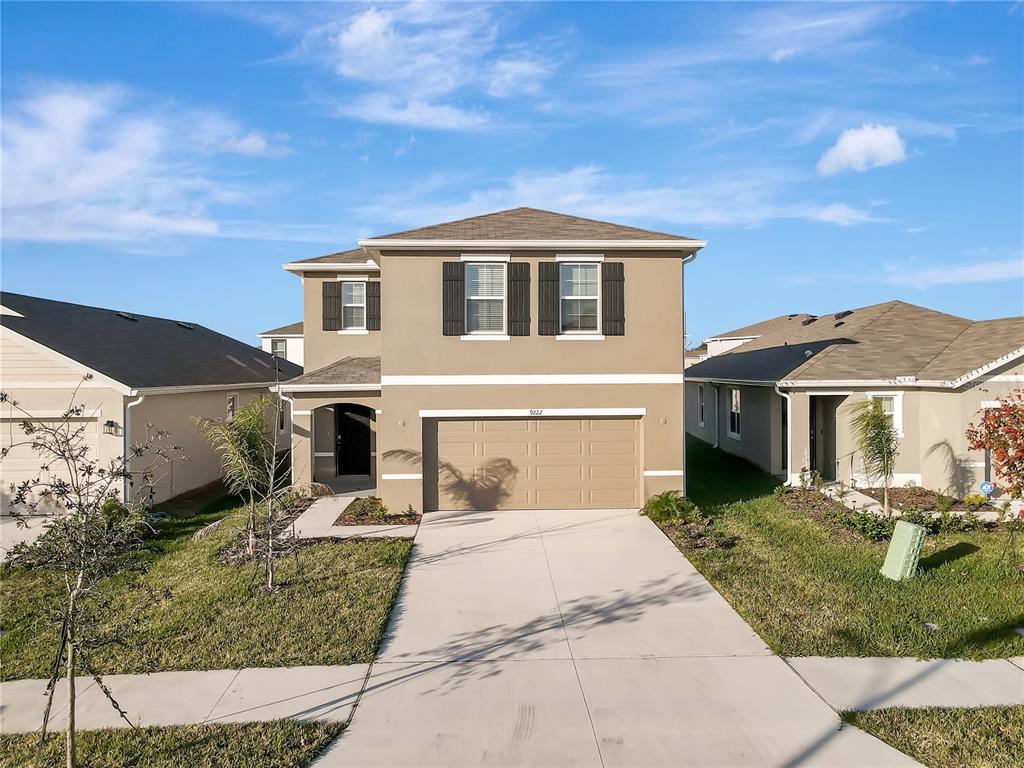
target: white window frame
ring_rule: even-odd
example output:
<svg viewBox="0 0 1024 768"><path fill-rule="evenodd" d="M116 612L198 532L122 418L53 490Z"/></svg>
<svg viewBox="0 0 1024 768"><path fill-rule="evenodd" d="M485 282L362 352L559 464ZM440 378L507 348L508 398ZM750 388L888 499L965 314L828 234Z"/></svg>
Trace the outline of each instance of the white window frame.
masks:
<svg viewBox="0 0 1024 768"><path fill-rule="evenodd" d="M903 392L895 391L887 391L883 392L867 392L866 397L871 400L890 396L893 400L893 423L898 437L902 439L904 437L903 420Z"/></svg>
<svg viewBox="0 0 1024 768"><path fill-rule="evenodd" d="M288 350L288 342L287 338L271 338L270 350L272 355L279 356L274 352L274 345L280 343L284 345L284 350L283 354L279 355L280 359L286 359Z"/></svg>
<svg viewBox="0 0 1024 768"><path fill-rule="evenodd" d="M502 325L500 331L467 331L461 338L462 340L483 341L507 341L511 338L507 333L508 259L504 257L481 257L465 260L466 267L475 266L500 266L502 271L502 278L503 292L501 298L501 321ZM465 320L468 326L470 301L477 300L495 301L496 296L475 296L468 293L469 281L466 279L464 293L464 314Z"/></svg>
<svg viewBox="0 0 1024 768"><path fill-rule="evenodd" d="M603 340L605 336L601 333L602 299L601 268L596 260L579 259L574 261L564 260L558 261L559 306L559 332L556 338L563 339L576 339ZM562 294L561 285L562 268L573 266L595 266L597 271L596 288L596 296L575 296L567 297ZM574 300L587 300L596 298L597 302L596 313L596 328L592 330L582 330L568 331L564 329L564 323L562 315L562 309L563 301L567 299Z"/></svg>
<svg viewBox="0 0 1024 768"><path fill-rule="evenodd" d="M698 424L701 428L705 427L705 387L703 383L697 383L697 397L698 419Z"/></svg>
<svg viewBox="0 0 1024 768"><path fill-rule="evenodd" d="M225 405L226 409L226 420L231 421L236 417L238 409L238 397L237 393L226 394L226 401Z"/></svg>
<svg viewBox="0 0 1024 768"><path fill-rule="evenodd" d="M736 387L728 387L729 394L727 406L728 410L727 435L731 438L737 440L741 440L742 424L742 392L740 388ZM737 417L737 422L738 430L734 432L732 429L732 415L734 412ZM734 399L738 406L737 410L733 411L733 405Z"/></svg>
<svg viewBox="0 0 1024 768"><path fill-rule="evenodd" d="M366 281L354 280L342 280L341 297L341 321L342 327L341 332L362 332L367 331ZM344 311L346 307L363 307L363 323L360 325L345 326L345 315ZM346 285L363 285L363 299L362 303L353 302L349 303L345 302L344 294Z"/></svg>

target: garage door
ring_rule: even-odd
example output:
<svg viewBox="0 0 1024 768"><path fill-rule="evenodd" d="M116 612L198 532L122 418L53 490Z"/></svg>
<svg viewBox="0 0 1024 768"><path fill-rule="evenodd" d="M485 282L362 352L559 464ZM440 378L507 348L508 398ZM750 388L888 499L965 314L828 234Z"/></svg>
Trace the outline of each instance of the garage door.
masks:
<svg viewBox="0 0 1024 768"><path fill-rule="evenodd" d="M425 478L428 509L581 508L635 507L642 504L641 418L537 419L440 420L436 422L436 461L432 462L433 475Z"/></svg>
<svg viewBox="0 0 1024 768"><path fill-rule="evenodd" d="M60 462L54 462L52 470L41 471L42 464L53 459L48 454L42 455L32 449L30 444L25 444L30 440L19 426L21 419L4 414L0 419L0 447L9 451L0 464L0 515L8 515L11 497L10 485L40 477L43 482L68 475ZM72 431L82 430L80 443L88 449L88 459L98 458L99 432L97 419L89 417L72 420ZM36 419L39 424L52 427L60 426L61 421L56 419ZM40 511L53 507L44 505Z"/></svg>

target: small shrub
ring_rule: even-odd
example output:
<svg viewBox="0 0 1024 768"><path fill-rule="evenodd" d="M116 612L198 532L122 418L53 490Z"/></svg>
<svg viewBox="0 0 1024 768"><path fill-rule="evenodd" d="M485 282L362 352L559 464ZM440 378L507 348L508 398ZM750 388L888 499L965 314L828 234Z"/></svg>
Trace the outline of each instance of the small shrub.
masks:
<svg viewBox="0 0 1024 768"><path fill-rule="evenodd" d="M691 500L685 497L677 490L670 490L650 498L645 504L641 513L657 523L699 522L703 519L699 509Z"/></svg>
<svg viewBox="0 0 1024 768"><path fill-rule="evenodd" d="M976 512L982 508L988 501L988 497L979 493L967 495L963 500L964 505L972 512Z"/></svg>
<svg viewBox="0 0 1024 768"><path fill-rule="evenodd" d="M368 496L366 497L360 497L351 502L346 509L344 513L356 516L366 516L380 520L384 518L388 513L388 509L377 496Z"/></svg>
<svg viewBox="0 0 1024 768"><path fill-rule="evenodd" d="M841 502L844 502L845 498L849 495L850 489L844 482L840 482L835 491L836 498Z"/></svg>
<svg viewBox="0 0 1024 768"><path fill-rule="evenodd" d="M954 499L949 496L939 493L936 498L936 508L940 515L945 516L949 515L954 504Z"/></svg>
<svg viewBox="0 0 1024 768"><path fill-rule="evenodd" d="M940 514L938 519L939 523L939 529L944 532L971 532L977 530L982 527L983 523L972 511L961 515L957 515L946 512Z"/></svg>

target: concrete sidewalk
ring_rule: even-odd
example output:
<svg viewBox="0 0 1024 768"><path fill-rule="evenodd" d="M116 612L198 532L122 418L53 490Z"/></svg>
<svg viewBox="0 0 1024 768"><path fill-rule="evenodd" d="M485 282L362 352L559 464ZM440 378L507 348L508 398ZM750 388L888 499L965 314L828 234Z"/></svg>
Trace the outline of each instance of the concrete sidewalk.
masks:
<svg viewBox="0 0 1024 768"><path fill-rule="evenodd" d="M105 683L135 726L262 721L284 718L307 720L344 721L348 718L363 685L369 665L358 665L166 672L143 675L110 675L103 678ZM19 680L0 683L0 733L33 732L40 728L46 700L44 680ZM78 729L130 727L120 717L91 677L76 678L77 696L76 717ZM62 679L56 690L49 728L58 731L66 725L66 684Z"/></svg>
<svg viewBox="0 0 1024 768"><path fill-rule="evenodd" d="M356 498L375 495L377 489L371 488L352 492L347 492L319 498L303 513L296 519L292 527L282 535L289 536L293 534L297 538L332 538L336 539L389 537L410 538L415 537L418 525L334 525L335 521Z"/></svg>
<svg viewBox="0 0 1024 768"><path fill-rule="evenodd" d="M975 661L934 659L920 660L909 658L848 658L800 657L788 659L789 664L814 691L838 711L853 710L857 711L893 707L967 707L1024 705L1024 659Z"/></svg>

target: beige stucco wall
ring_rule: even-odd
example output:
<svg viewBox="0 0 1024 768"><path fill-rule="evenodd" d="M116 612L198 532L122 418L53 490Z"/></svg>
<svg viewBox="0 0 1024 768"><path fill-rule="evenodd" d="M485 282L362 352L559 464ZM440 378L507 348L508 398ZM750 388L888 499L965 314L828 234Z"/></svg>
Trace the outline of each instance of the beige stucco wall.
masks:
<svg viewBox="0 0 1024 768"><path fill-rule="evenodd" d="M308 373L348 356L380 356L382 331L351 334L323 330L323 284L361 275L375 281L380 276L376 271L336 273L310 272L302 274L304 290L303 368ZM382 302L387 295L390 285L385 289L382 285Z"/></svg>

